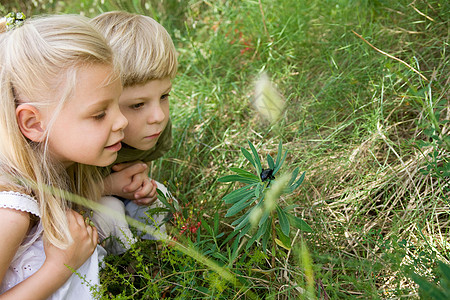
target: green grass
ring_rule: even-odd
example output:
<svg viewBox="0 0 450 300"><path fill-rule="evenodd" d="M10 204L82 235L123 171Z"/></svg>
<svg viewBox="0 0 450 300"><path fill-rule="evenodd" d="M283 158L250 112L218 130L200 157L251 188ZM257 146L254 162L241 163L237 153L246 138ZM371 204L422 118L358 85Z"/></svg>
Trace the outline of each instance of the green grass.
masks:
<svg viewBox="0 0 450 300"><path fill-rule="evenodd" d="M157 180L172 182L174 195L181 202L185 219L217 227L217 234L211 234L204 225L185 242L236 275L239 283L232 285L199 261L165 245L148 248L148 243L141 243L130 257L110 257L112 267L102 272L107 298L122 293L117 299L171 297L180 299L297 298L313 298L312 293L307 294L307 269L300 245L303 240L309 251L314 278L313 291L318 299L380 299L406 297L419 298L417 286L408 275L411 270L433 281L440 276L436 273L437 262L450 263L449 188L449 84L450 64L448 52L450 4L446 1L382 1L310 1L298 0L224 1L121 1L131 4L123 9L145 13L158 19L171 33L179 54L180 73L175 80L171 105L175 142L171 152L154 164L152 174ZM283 203L296 203L295 213L313 227L314 233L291 231L292 251L277 247L275 262L257 246L241 250L232 258L233 240L225 242L235 218L224 218L228 207L220 199L236 187L217 182L218 177L230 174L229 167L252 169L239 150L247 147L247 139L255 145L261 157L276 155L279 140L289 152L283 170L287 173L297 167L306 172L306 179L297 192L279 199ZM274 124L265 121L252 107L254 83L261 71L267 72L287 101L282 119ZM102 11L114 9L113 5L92 1L58 1L36 8L11 1L0 8L19 7L29 15L39 12L82 12L91 17ZM125 279L113 284L106 280L115 272ZM352 32L358 33L373 46L398 59L394 59L377 51ZM411 69L417 69L428 81Z"/></svg>

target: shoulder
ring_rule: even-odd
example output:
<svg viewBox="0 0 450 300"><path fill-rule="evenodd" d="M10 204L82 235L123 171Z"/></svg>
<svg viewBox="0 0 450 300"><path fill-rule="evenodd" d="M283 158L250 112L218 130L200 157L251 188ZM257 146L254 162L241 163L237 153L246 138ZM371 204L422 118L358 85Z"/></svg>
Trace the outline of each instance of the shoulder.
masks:
<svg viewBox="0 0 450 300"><path fill-rule="evenodd" d="M40 218L39 205L37 200L29 195L17 192L11 191L0 191L0 208L5 208L11 210L19 211L32 214Z"/></svg>
<svg viewBox="0 0 450 300"><path fill-rule="evenodd" d="M32 224L30 212L24 209L17 209L16 207L10 199L30 201L31 197L13 192L0 192L0 242L0 266L0 277L2 277L5 271L4 266L9 266L19 247L25 239L29 231Z"/></svg>

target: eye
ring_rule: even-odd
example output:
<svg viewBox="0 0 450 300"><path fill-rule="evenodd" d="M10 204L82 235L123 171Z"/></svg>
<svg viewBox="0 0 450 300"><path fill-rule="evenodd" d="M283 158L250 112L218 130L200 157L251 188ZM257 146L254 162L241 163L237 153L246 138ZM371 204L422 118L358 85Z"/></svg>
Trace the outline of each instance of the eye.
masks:
<svg viewBox="0 0 450 300"><path fill-rule="evenodd" d="M97 120L101 120L105 118L106 114L106 112L104 111L98 114L93 116L94 119Z"/></svg>
<svg viewBox="0 0 450 300"><path fill-rule="evenodd" d="M162 95L160 99L162 101L168 100L170 95L169 93Z"/></svg>
<svg viewBox="0 0 450 300"><path fill-rule="evenodd" d="M128 106L132 109L136 109L135 110L140 108L144 106L144 103L142 102L140 103L135 104Z"/></svg>

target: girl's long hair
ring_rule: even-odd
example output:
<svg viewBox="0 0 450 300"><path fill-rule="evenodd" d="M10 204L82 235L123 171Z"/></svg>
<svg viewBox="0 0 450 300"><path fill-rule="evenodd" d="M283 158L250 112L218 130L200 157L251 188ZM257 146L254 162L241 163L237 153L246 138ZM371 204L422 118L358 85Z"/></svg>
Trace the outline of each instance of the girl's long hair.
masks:
<svg viewBox="0 0 450 300"><path fill-rule="evenodd" d="M101 178L96 167L76 164L66 170L61 163L53 161L47 152L47 140L38 143L28 140L22 133L18 125L15 112L18 104L27 103L41 110L56 104L57 108L54 118L58 112L71 97L76 82L77 72L80 68L96 64L115 66L112 53L104 38L90 25L88 18L72 15L34 17L26 21L23 25L6 32L0 23L0 191L14 191L31 195L37 199L40 207L41 220L44 230L44 236L57 247L64 248L72 241L68 227L65 211L72 205L61 193L54 193L53 188L69 191L92 200L99 199L102 187ZM46 134L51 130L51 125Z"/></svg>

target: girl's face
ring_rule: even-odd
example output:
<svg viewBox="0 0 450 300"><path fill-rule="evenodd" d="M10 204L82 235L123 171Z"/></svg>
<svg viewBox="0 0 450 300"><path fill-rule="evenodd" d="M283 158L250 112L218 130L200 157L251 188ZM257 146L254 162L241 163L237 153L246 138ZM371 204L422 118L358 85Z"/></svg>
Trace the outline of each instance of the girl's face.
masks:
<svg viewBox="0 0 450 300"><path fill-rule="evenodd" d="M75 162L89 165L106 166L114 162L121 147L121 142L124 137L124 130L128 122L119 109L118 101L122 91L120 79L110 80L113 70L111 66L98 64L78 69L77 81L73 96L63 106L51 128L49 134L48 145L51 155L67 167ZM46 118L46 123L51 119Z"/></svg>

